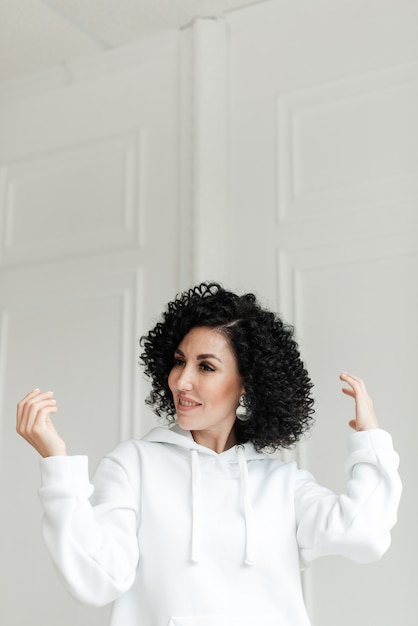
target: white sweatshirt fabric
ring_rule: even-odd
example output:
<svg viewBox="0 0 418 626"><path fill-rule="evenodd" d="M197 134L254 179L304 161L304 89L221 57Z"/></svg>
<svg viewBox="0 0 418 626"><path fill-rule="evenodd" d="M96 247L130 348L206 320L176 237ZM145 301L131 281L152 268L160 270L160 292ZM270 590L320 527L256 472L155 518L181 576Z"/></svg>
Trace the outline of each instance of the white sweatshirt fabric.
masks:
<svg viewBox="0 0 418 626"><path fill-rule="evenodd" d="M52 457L41 460L42 484L40 496L44 509L43 532L50 554L68 590L81 601L98 606L114 602L110 626L308 626L309 622L302 595L300 568L319 556L337 554L361 563L379 559L390 544L390 530L395 523L401 487L397 471L398 459L389 434L381 430L359 432L350 435L347 465L348 482L346 494L338 496L318 484L308 472L256 451L251 443L236 446L220 454L195 443L191 434L176 427L154 428L144 439L124 442L103 459L90 483L86 456Z"/></svg>

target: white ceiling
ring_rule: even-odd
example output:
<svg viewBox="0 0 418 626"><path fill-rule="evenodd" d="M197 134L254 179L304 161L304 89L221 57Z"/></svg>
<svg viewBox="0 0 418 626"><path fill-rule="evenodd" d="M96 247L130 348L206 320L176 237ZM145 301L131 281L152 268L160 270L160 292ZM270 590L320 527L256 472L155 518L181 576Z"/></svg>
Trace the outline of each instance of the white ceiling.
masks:
<svg viewBox="0 0 418 626"><path fill-rule="evenodd" d="M55 66L129 43L142 38L185 26L196 17L218 17L229 11L266 0L0 0L0 83L42 71Z"/></svg>

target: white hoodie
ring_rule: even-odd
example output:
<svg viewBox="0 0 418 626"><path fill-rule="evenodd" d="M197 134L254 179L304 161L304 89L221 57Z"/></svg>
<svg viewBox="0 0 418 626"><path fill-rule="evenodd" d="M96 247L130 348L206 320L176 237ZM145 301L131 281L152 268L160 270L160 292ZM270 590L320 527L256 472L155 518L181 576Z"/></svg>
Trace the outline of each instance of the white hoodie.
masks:
<svg viewBox="0 0 418 626"><path fill-rule="evenodd" d="M401 487L397 472L398 458L392 447L390 435L380 429L356 433L350 436L347 469L349 479L346 495L338 496L318 485L309 473L298 469L295 463L285 463L256 451L251 443L236 446L220 454L195 443L191 434L176 428L155 428L142 440L122 443L100 463L91 484L88 477L87 457L49 457L41 461L43 485L40 494L45 513L43 527L46 544L68 590L83 602L100 605L114 601L111 626L309 626L302 595L299 568L321 555L340 554L360 563L379 559L390 544L389 531L395 522Z"/></svg>

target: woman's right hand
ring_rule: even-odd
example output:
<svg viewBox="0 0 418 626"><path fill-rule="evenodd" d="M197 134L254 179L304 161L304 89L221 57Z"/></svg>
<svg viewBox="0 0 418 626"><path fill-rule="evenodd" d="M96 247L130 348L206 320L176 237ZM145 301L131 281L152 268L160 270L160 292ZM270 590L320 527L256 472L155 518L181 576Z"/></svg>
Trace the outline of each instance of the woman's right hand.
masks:
<svg viewBox="0 0 418 626"><path fill-rule="evenodd" d="M53 392L42 392L37 388L26 395L17 405L16 424L16 431L33 446L39 453L43 457L66 455L66 447L65 443L58 434L50 418L50 414L56 413L57 409L56 402L53 398Z"/></svg>

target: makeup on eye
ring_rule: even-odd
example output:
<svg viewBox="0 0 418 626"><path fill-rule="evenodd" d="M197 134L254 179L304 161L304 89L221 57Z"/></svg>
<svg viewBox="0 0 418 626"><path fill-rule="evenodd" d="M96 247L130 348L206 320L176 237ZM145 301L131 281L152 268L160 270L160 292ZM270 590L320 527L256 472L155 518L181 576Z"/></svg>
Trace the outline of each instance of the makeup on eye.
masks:
<svg viewBox="0 0 418 626"><path fill-rule="evenodd" d="M220 364L221 361L216 355L212 354L201 354L196 357L197 366L204 371L212 372L216 371L216 367L206 361L206 359L211 358L216 359ZM173 363L174 367L184 367L186 364L186 360L183 353L177 350L174 356Z"/></svg>
<svg viewBox="0 0 418 626"><path fill-rule="evenodd" d="M197 363L197 367L205 372L214 372L216 371L216 367L215 367L209 363L206 363L206 361L198 361ZM186 360L175 356L173 360L173 367L184 367L186 364Z"/></svg>
<svg viewBox="0 0 418 626"><path fill-rule="evenodd" d="M214 372L216 371L216 368L209 364L201 361L200 363L199 361L199 366L203 371Z"/></svg>

